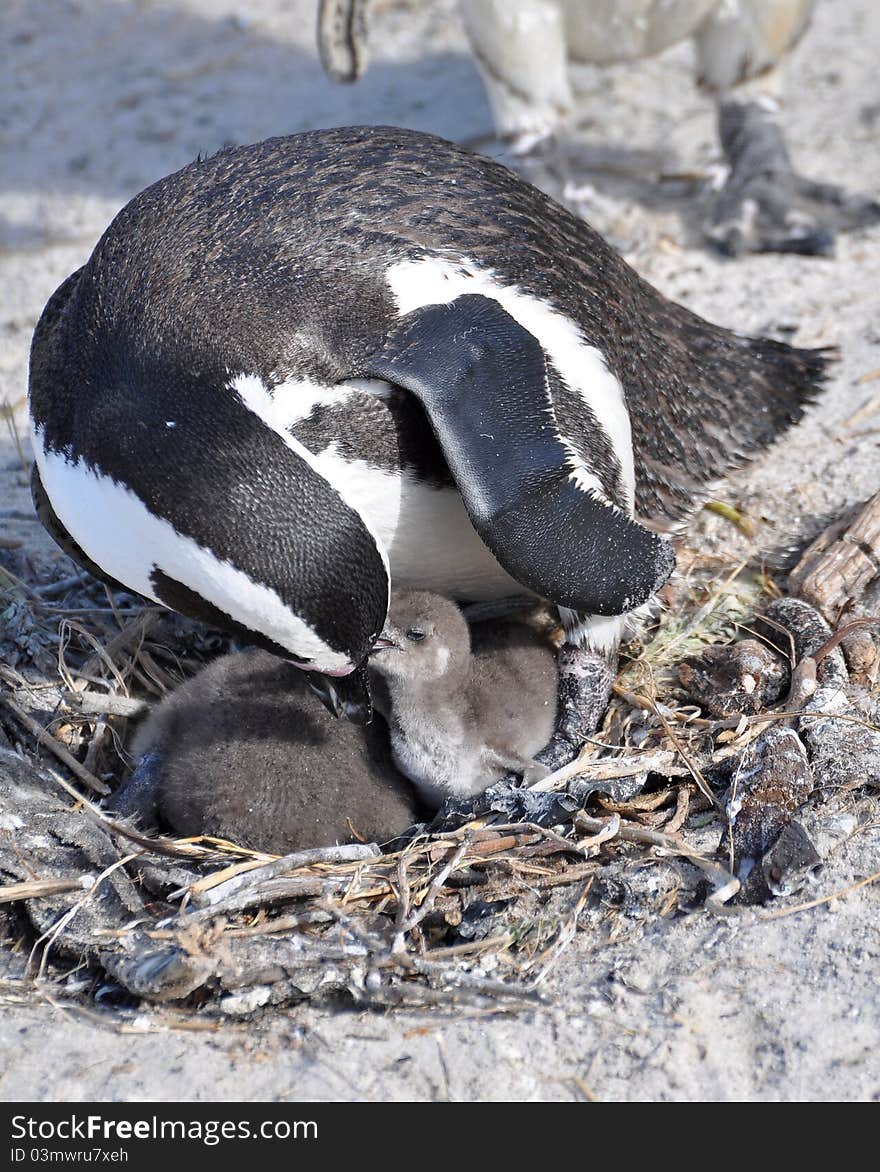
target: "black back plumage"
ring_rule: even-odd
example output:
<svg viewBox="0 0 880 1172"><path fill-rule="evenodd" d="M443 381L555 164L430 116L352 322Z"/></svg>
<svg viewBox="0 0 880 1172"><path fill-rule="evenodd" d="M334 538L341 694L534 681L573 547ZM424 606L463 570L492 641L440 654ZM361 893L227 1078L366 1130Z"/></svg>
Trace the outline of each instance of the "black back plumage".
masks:
<svg viewBox="0 0 880 1172"><path fill-rule="evenodd" d="M89 549L99 519L78 513L76 547L111 576L137 578L137 588L192 616L257 631L257 642L323 669L362 663L385 618L390 574L370 516L308 457L333 445L346 466L359 459L440 487L455 480L472 525L502 569L523 586L585 614L620 615L646 602L672 571L672 547L652 530L675 524L698 504L705 486L796 422L825 372L826 355L741 336L706 322L652 290L593 229L500 165L433 136L383 126L330 129L231 149L194 163L146 189L117 215L87 263L53 295L34 334L30 387L31 410L45 459L55 452L131 491L152 517L170 523L174 541L154 534L136 573ZM551 344L544 345L493 296L494 286L560 315L578 368L584 361L584 386L568 385ZM363 393L356 407L318 395L291 425L274 415L277 388L378 377L394 385L382 405ZM476 283L437 307L428 295L401 317L388 273L401 262L415 261L417 286L425 259ZM237 583L203 598L205 571L191 572L190 547L185 538L265 591L242 617ZM636 512L650 527L632 521L622 478L629 455L615 388L605 366L620 383L632 425ZM258 609L274 591L286 609L279 626ZM454 594L457 550L449 549L449 589ZM581 470L595 477L591 488L576 481Z"/></svg>
<svg viewBox="0 0 880 1172"><path fill-rule="evenodd" d="M94 336L124 341L129 365L149 342L154 373L157 339L166 347L169 373L186 366L198 377L226 370L256 372L270 385L304 372L329 383L362 374L378 337L396 317L390 293L378 276L390 263L430 253L453 260L466 255L572 318L623 385L632 420L636 461L638 513L657 522L679 520L697 502L702 486L771 441L798 418L824 372L826 356L770 341L749 339L708 323L650 288L591 227L502 166L439 138L397 128L363 127L323 130L227 150L191 165L147 189L120 212L78 279L76 312L90 317ZM597 429L582 401L574 412L561 396L566 429L587 446ZM112 362L105 343L93 356L66 354L71 367ZM131 371L104 371L105 382L116 384ZM425 460L440 466L435 449Z"/></svg>

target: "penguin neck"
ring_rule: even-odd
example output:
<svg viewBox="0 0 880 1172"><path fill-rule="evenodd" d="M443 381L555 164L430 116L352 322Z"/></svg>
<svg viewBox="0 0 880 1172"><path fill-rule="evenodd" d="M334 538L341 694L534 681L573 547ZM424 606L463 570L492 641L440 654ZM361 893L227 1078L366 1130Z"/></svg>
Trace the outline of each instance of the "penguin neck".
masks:
<svg viewBox="0 0 880 1172"><path fill-rule="evenodd" d="M416 676L405 679L387 678L391 723L397 726L404 736L423 734L426 726L430 725L441 735L460 736L466 726L469 713L468 693L471 680L471 657L468 651L460 655L452 653L443 675L427 678Z"/></svg>
<svg viewBox="0 0 880 1172"><path fill-rule="evenodd" d="M392 758L397 766L412 781L429 805L438 806L444 798L461 790L462 796L473 789L478 759L471 750L473 723L470 701L470 657L465 655L463 664L456 663L440 677L396 681L389 689L390 710L388 715L391 739Z"/></svg>

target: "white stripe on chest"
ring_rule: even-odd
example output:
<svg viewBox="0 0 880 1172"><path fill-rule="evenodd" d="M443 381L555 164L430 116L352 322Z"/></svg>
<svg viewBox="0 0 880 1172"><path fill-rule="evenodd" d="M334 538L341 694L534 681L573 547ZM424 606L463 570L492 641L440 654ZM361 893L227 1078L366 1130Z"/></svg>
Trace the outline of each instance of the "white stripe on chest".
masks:
<svg viewBox="0 0 880 1172"><path fill-rule="evenodd" d="M305 620L291 611L275 591L260 583L187 536L178 533L170 522L150 512L134 492L83 463L44 448L42 429L32 427L34 449L42 483L60 521L80 547L107 573L159 605L165 605L157 596L150 575L156 567L250 629L262 634L299 657L313 659L323 671L347 670L350 666L347 656L329 647Z"/></svg>
<svg viewBox="0 0 880 1172"><path fill-rule="evenodd" d="M568 387L583 399L606 434L621 466L621 477L629 511L634 507L635 478L630 420L620 382L609 369L601 351L587 342L577 325L547 302L511 284L505 284L490 270L483 268L468 258L456 261L430 256L415 260L399 261L389 267L385 275L401 315L431 304L447 304L466 294L477 294L493 299L537 340ZM580 487L595 491L602 499L606 499L601 483L562 435L561 438L571 455L573 477Z"/></svg>
<svg viewBox="0 0 880 1172"><path fill-rule="evenodd" d="M332 486L347 505L358 512L365 526L372 535L385 565L386 574L390 574L386 547L369 513L365 513L358 505L357 495L353 493L354 476L349 474L334 478L326 465L322 467L319 458L296 439L289 429L296 422L307 417L315 406L322 404L329 405L343 402L351 391L343 386L327 387L312 383L296 383L296 394L283 394L277 392L291 389L294 384L283 384L273 395L257 375L240 374L231 379L230 386L238 394L244 405L280 436L289 447ZM346 471L353 466L346 462ZM390 577L388 586L390 599Z"/></svg>
<svg viewBox="0 0 880 1172"><path fill-rule="evenodd" d="M355 509L376 541L395 587L413 586L450 596L476 600L494 599L523 593L523 588L505 572L473 528L457 489L435 488L404 469L395 473L371 464L367 459L349 459L331 442L317 453L305 448L288 430L320 406L348 404L354 414L366 393L381 400L392 388L378 380L361 380L325 387L307 381L282 383L271 393L256 375L239 375L230 383L246 405L278 433ZM394 428L389 415L388 428Z"/></svg>
<svg viewBox="0 0 880 1172"><path fill-rule="evenodd" d="M450 488L434 488L404 470L395 474L360 460L352 461L340 454L333 443L313 456L314 466L345 495L348 502L356 508L385 551L394 587L416 587L455 597L478 600L500 598L523 593L523 589L503 569L472 527L458 491Z"/></svg>

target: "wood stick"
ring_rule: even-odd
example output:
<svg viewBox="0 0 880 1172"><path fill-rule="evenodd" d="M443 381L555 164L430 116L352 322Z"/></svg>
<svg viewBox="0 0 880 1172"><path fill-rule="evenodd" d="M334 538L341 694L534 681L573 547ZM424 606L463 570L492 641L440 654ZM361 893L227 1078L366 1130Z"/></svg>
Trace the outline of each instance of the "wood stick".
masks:
<svg viewBox="0 0 880 1172"><path fill-rule="evenodd" d="M716 888L708 902L715 906L725 903L737 893L740 887L740 881L722 866L690 849L683 841L675 836L630 823L621 822L617 836L622 840L658 848L688 860L701 869L713 882ZM598 834L606 824L603 820L580 813L575 816L575 828L590 834Z"/></svg>
<svg viewBox="0 0 880 1172"><path fill-rule="evenodd" d="M194 901L201 907L213 907L244 891L251 889L271 879L285 875L292 871L319 863L342 863L362 861L378 857L380 853L377 844L353 844L305 850L289 854L235 876L198 894Z"/></svg>
<svg viewBox="0 0 880 1172"><path fill-rule="evenodd" d="M0 886L0 903L6 903L35 898L45 898L74 891L83 891L83 883L78 879L59 879L57 880L36 880ZM87 877L87 884L91 886L91 877Z"/></svg>
<svg viewBox="0 0 880 1172"><path fill-rule="evenodd" d="M86 572L82 571L75 574L35 588L35 592L43 599L55 598L63 594L68 590L89 581L92 576Z"/></svg>
<svg viewBox="0 0 880 1172"><path fill-rule="evenodd" d="M78 692L64 690L63 695L64 703L85 715L110 715L122 717L132 717L140 715L148 709L149 705L143 700L113 693L105 693L89 690Z"/></svg>
<svg viewBox="0 0 880 1172"><path fill-rule="evenodd" d="M147 607L131 620L107 643L83 665L82 672L86 675L94 675L101 664L103 655L112 663L116 656L127 651L138 639L143 640L160 615L166 613L163 607Z"/></svg>
<svg viewBox="0 0 880 1172"><path fill-rule="evenodd" d="M397 935L402 940L408 932L425 918L432 908L440 891L450 874L461 860L470 844L466 839L453 854L449 860L440 870L431 882L427 892L418 908L406 919Z"/></svg>
<svg viewBox="0 0 880 1172"><path fill-rule="evenodd" d="M403 951L405 947L405 927L409 913L410 903L410 887L407 874L408 857L406 852L402 852L398 860L397 873L397 905L393 935L392 952Z"/></svg>
<svg viewBox="0 0 880 1172"><path fill-rule="evenodd" d="M534 792L548 792L563 789L567 783L575 778L602 781L634 776L643 772L657 772L669 776L668 770L675 765L678 754L673 750L657 750L637 755L589 761L583 759L586 754L582 751L578 758L529 787ZM683 770L682 773L690 773L690 770Z"/></svg>
<svg viewBox="0 0 880 1172"><path fill-rule="evenodd" d="M14 701L8 697L0 695L0 701L10 712L17 721L33 735L40 744L51 752L92 792L105 796L111 792L109 787L90 772L50 733L27 713Z"/></svg>

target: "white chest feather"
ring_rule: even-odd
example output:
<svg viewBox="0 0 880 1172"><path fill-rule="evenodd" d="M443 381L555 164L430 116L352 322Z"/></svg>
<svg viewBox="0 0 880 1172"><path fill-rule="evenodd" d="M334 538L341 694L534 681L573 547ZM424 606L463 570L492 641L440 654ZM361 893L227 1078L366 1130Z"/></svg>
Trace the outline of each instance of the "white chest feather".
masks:
<svg viewBox="0 0 880 1172"><path fill-rule="evenodd" d="M406 737L393 722L391 728L392 757L397 766L413 783L426 803L436 808L448 797L465 797L481 791L488 782L482 771L480 757L466 753L462 736L456 737L454 728L446 727L442 737L436 736L436 729L425 722L423 727L408 729Z"/></svg>
<svg viewBox="0 0 880 1172"><path fill-rule="evenodd" d="M361 516L386 558L394 586L415 586L455 597L483 600L521 594L523 589L504 571L472 527L458 491L451 488L437 488L404 469L392 472L363 459L341 455L339 443L330 441L319 450L307 452L308 461ZM250 375L237 377L231 384L249 406L301 454L306 450L290 432L316 408L346 404L355 416L364 397L381 400L392 388L378 380L359 380L333 386L289 381L270 393L260 379ZM391 415L381 423L393 433Z"/></svg>
<svg viewBox="0 0 880 1172"><path fill-rule="evenodd" d="M73 538L100 567L138 593L161 604L151 576L158 569L186 586L220 610L301 657L313 658L324 671L349 668L347 656L330 648L306 620L292 612L275 591L252 578L192 538L178 532L169 521L150 512L134 492L79 460L45 449L41 429L32 427L34 451L42 482L59 519Z"/></svg>
<svg viewBox="0 0 880 1172"><path fill-rule="evenodd" d="M450 596L478 600L506 597L522 593L522 588L502 568L471 525L459 493L453 489L432 487L405 471L393 475L361 461L354 463L343 460L331 446L315 458L316 465L334 484L345 478L349 500L356 505L386 549L392 581L395 586L413 586Z"/></svg>

